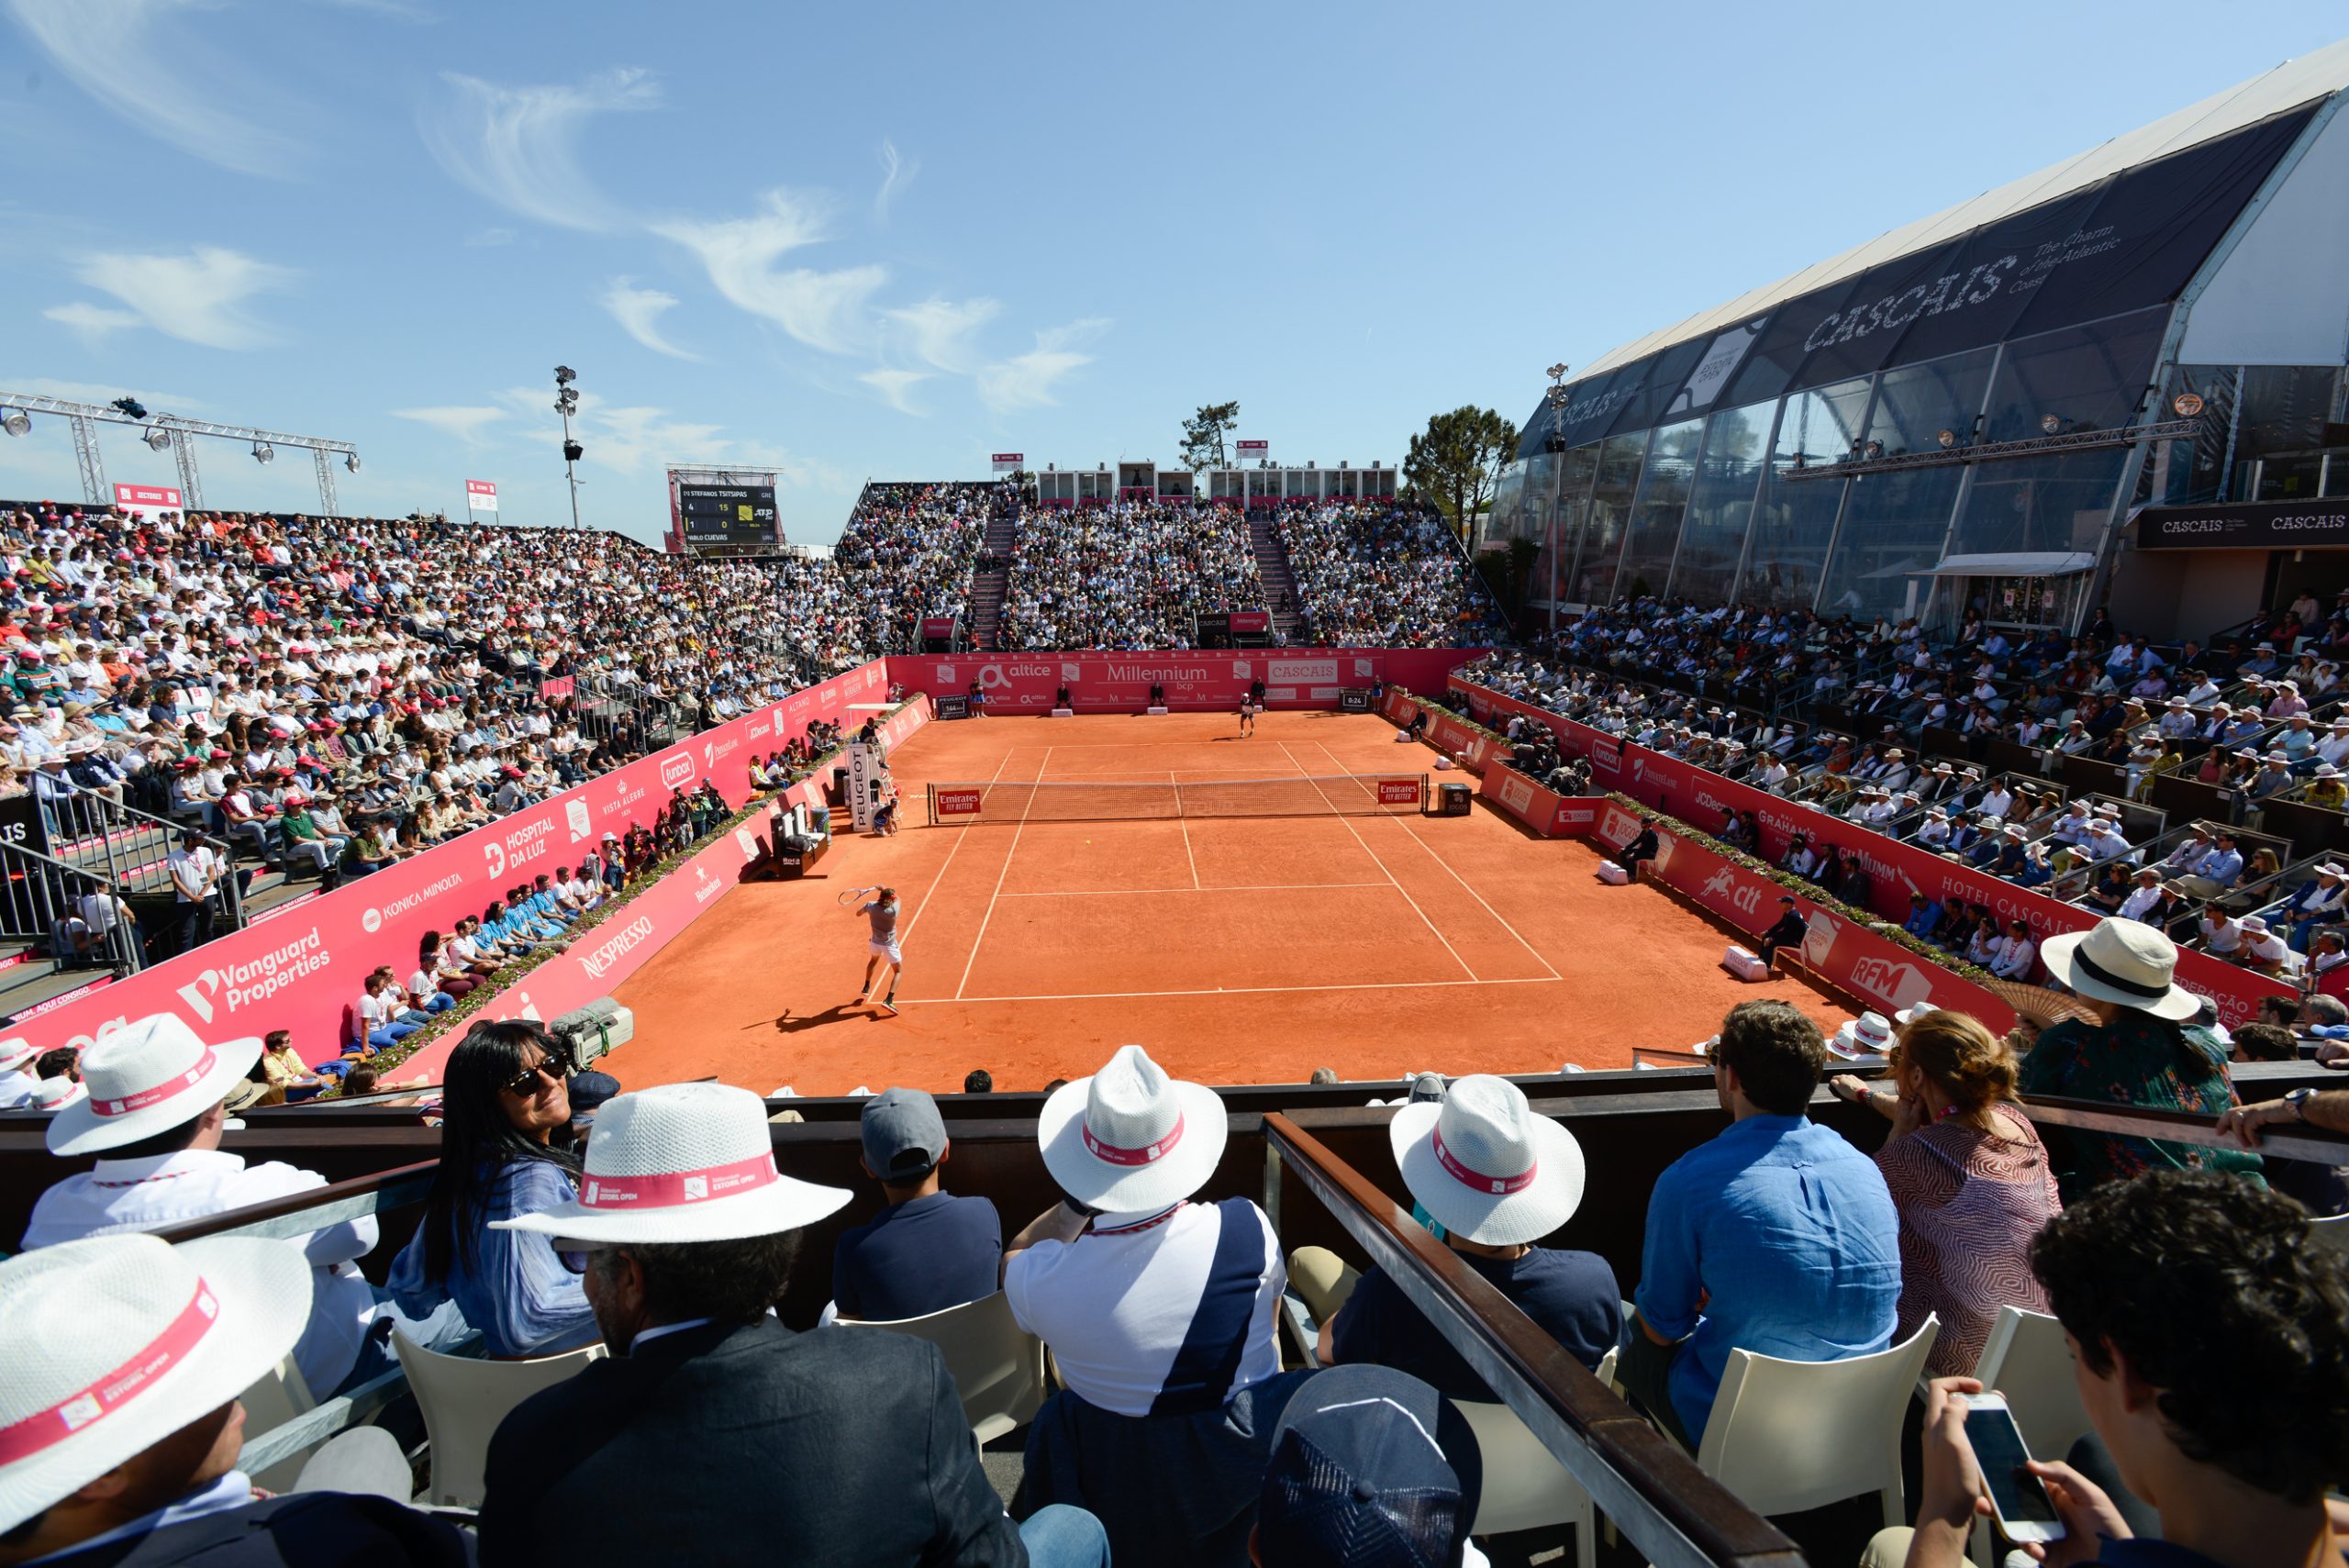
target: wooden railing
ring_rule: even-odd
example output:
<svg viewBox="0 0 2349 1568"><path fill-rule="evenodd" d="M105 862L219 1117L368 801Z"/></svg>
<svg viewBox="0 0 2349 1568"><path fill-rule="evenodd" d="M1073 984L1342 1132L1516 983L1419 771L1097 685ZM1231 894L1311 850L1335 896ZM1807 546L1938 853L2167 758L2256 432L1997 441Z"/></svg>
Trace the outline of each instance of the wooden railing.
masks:
<svg viewBox="0 0 2349 1568"><path fill-rule="evenodd" d="M1708 1475L1519 1309L1384 1193L1288 1117L1275 1112L1265 1122L1267 1205L1277 1217L1281 1183L1292 1180L1311 1192L1429 1321L1516 1414L1655 1568L1793 1568L1805 1561L1793 1541Z"/></svg>

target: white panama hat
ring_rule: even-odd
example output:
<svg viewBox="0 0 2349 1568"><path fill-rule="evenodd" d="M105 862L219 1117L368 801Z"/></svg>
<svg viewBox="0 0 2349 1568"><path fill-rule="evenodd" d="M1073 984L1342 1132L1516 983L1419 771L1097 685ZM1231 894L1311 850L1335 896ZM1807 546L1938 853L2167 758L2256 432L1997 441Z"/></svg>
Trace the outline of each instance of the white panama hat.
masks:
<svg viewBox="0 0 2349 1568"><path fill-rule="evenodd" d="M1829 1049L1836 1055L1845 1057L1879 1056L1885 1053L1893 1042L1893 1026L1882 1014L1868 1010L1855 1019L1845 1021L1828 1040Z"/></svg>
<svg viewBox="0 0 2349 1568"><path fill-rule="evenodd" d="M47 1145L52 1154L71 1156L97 1152L143 1140L191 1120L221 1102L260 1059L263 1041L253 1036L209 1046L175 1013L145 1017L97 1040L81 1054L80 1067L89 1096L62 1107L48 1126Z"/></svg>
<svg viewBox="0 0 2349 1568"><path fill-rule="evenodd" d="M491 1224L495 1228L574 1240L592 1245L697 1243L759 1237L803 1228L830 1215L850 1201L850 1191L799 1181L781 1174L774 1162L765 1103L751 1091L715 1083L680 1083L615 1096L599 1108L576 1200Z"/></svg>
<svg viewBox="0 0 2349 1568"><path fill-rule="evenodd" d="M2110 1002L2179 1021L2194 1018L2199 1010L2200 997L2172 983L2178 951L2170 939L2151 925L2108 917L2088 931L2051 935L2041 943L2041 957L2055 978L2084 997Z"/></svg>
<svg viewBox="0 0 2349 1568"><path fill-rule="evenodd" d="M60 1077L41 1080L35 1092L34 1104L38 1108L53 1111L88 1097L86 1086L78 1081Z"/></svg>
<svg viewBox="0 0 2349 1568"><path fill-rule="evenodd" d="M1447 1231L1473 1243L1498 1246L1531 1242L1555 1230L1577 1210L1586 1187L1586 1162L1577 1141L1561 1123L1532 1111L1520 1087L1496 1075L1472 1074L1456 1079L1442 1102L1410 1104L1397 1109L1388 1131L1401 1178L1415 1198Z"/></svg>
<svg viewBox="0 0 2349 1568"><path fill-rule="evenodd" d="M1114 1214L1141 1214L1167 1207L1188 1197L1211 1176L1226 1144L1228 1126L1221 1097L1204 1086L1173 1079L1138 1045L1123 1045L1097 1074L1066 1084L1048 1099L1038 1119L1039 1142L1047 1170L1064 1193L1085 1206Z"/></svg>
<svg viewBox="0 0 2349 1568"><path fill-rule="evenodd" d="M23 1038L0 1040L0 1073L15 1072L24 1069L35 1062L40 1053L39 1050Z"/></svg>
<svg viewBox="0 0 2349 1568"><path fill-rule="evenodd" d="M150 1235L117 1232L36 1250L0 1263L0 1341L17 1349L0 1368L0 1532L15 1528L247 1391L291 1351L308 1323L313 1271L299 1251L277 1240L213 1238L174 1246Z"/></svg>

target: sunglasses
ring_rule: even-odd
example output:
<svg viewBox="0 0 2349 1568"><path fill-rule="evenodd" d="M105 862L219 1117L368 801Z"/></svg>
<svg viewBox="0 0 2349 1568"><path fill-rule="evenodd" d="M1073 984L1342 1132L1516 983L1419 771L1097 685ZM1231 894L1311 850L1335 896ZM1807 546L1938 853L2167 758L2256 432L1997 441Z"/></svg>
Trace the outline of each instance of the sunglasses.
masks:
<svg viewBox="0 0 2349 1568"><path fill-rule="evenodd" d="M574 1275L584 1275L592 1252L584 1249L575 1251L558 1249L556 1254L559 1262L567 1272Z"/></svg>
<svg viewBox="0 0 2349 1568"><path fill-rule="evenodd" d="M518 1095L535 1095L537 1088L536 1080L542 1076L557 1082L566 1079L571 1073L571 1065L564 1058L549 1056L519 1072L514 1079L501 1085L501 1092Z"/></svg>

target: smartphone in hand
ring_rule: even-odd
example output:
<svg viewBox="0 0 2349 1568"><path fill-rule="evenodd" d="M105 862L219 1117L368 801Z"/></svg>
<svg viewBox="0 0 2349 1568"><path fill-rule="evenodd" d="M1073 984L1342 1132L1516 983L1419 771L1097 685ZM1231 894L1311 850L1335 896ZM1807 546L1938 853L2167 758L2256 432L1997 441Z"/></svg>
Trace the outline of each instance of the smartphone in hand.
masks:
<svg viewBox="0 0 2349 1568"><path fill-rule="evenodd" d="M2004 1538L2016 1544L2042 1543L2065 1538L2066 1530L2042 1481L2027 1468L2032 1457L2004 1396L1995 1393L1952 1396L1966 1408L1965 1437L1973 1449L1994 1507L1997 1526Z"/></svg>

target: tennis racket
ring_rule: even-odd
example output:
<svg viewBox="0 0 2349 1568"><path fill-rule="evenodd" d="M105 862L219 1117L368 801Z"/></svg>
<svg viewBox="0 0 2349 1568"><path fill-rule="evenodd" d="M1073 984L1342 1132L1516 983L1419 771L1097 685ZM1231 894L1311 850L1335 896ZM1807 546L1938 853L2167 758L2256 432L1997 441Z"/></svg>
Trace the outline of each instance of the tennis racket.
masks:
<svg viewBox="0 0 2349 1568"><path fill-rule="evenodd" d="M837 895L836 902L842 906L847 906L855 903L867 895L878 891L877 885L847 889Z"/></svg>

